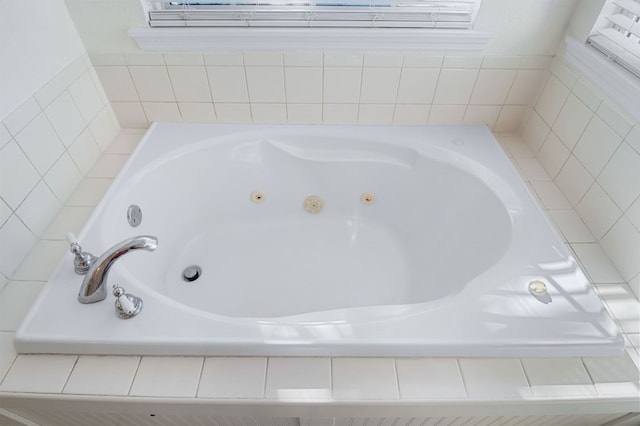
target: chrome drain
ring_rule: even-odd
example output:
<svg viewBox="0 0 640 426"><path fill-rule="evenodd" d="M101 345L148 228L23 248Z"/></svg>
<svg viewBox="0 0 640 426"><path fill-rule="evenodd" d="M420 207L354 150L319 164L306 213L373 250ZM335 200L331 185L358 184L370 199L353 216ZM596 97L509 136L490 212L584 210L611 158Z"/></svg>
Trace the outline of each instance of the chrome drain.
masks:
<svg viewBox="0 0 640 426"><path fill-rule="evenodd" d="M183 280L187 282L192 282L196 280L201 276L202 272L201 268L195 264L184 269L182 276Z"/></svg>

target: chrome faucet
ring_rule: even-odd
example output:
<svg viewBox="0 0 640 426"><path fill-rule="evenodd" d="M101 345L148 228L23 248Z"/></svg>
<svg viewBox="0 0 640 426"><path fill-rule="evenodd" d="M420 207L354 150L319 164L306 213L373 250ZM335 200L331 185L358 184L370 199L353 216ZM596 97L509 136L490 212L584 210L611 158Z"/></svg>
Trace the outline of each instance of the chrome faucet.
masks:
<svg viewBox="0 0 640 426"><path fill-rule="evenodd" d="M106 281L109 270L113 263L121 256L133 250L141 249L152 251L156 249L158 241L156 237L150 236L136 236L121 242L112 247L103 254L92 264L85 277L81 286L78 297L79 302L85 304L98 302L106 298L107 294L107 288Z"/></svg>

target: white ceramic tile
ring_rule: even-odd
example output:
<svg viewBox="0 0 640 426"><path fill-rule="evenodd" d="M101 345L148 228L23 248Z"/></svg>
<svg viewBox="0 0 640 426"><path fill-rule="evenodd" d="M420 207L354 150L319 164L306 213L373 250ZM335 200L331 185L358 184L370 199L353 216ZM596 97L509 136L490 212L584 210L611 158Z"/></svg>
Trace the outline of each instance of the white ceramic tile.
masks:
<svg viewBox="0 0 640 426"><path fill-rule="evenodd" d="M100 149L96 143L94 138L89 129L87 129L78 137L68 150L69 154L83 176L87 174L101 155Z"/></svg>
<svg viewBox="0 0 640 426"><path fill-rule="evenodd" d="M447 105L456 104L467 104L473 91L478 73L478 69L443 69L440 74L434 98L434 104L443 104Z"/></svg>
<svg viewBox="0 0 640 426"><path fill-rule="evenodd" d="M394 359L388 358L332 358L332 369L333 399L338 400L399 400L399 394Z"/></svg>
<svg viewBox="0 0 640 426"><path fill-rule="evenodd" d="M119 132L109 145L105 150L105 154L131 154L135 149L138 144L141 140L144 134L140 133L123 132Z"/></svg>
<svg viewBox="0 0 640 426"><path fill-rule="evenodd" d="M289 103L321 103L323 90L322 87L322 69L319 67L285 67L285 74L286 101Z"/></svg>
<svg viewBox="0 0 640 426"><path fill-rule="evenodd" d="M283 67L283 53L275 51L243 51L244 64L248 67L253 66L272 66Z"/></svg>
<svg viewBox="0 0 640 426"><path fill-rule="evenodd" d="M517 105L504 105L502 108L493 130L497 132L508 132L510 133L519 131L522 125L522 123L529 109L529 107Z"/></svg>
<svg viewBox="0 0 640 426"><path fill-rule="evenodd" d="M518 69L522 61L522 56L488 56L484 58L482 64L482 68L487 69Z"/></svg>
<svg viewBox="0 0 640 426"><path fill-rule="evenodd" d="M324 68L323 95L323 103L359 103L360 96L361 76L362 72L361 68L345 67L341 68Z"/></svg>
<svg viewBox="0 0 640 426"><path fill-rule="evenodd" d="M41 113L41 108L35 98L30 98L13 111L10 115L5 118L3 122L10 133L14 136L18 133Z"/></svg>
<svg viewBox="0 0 640 426"><path fill-rule="evenodd" d="M123 54L119 53L90 53L90 58L91 62L95 67L100 66L122 65L126 65L125 59Z"/></svg>
<svg viewBox="0 0 640 426"><path fill-rule="evenodd" d="M189 122L216 122L216 116L213 103L200 103L180 102L178 105L182 121Z"/></svg>
<svg viewBox="0 0 640 426"><path fill-rule="evenodd" d="M49 121L66 147L70 146L83 130L86 126L83 118L69 94L65 92L50 104L44 111Z"/></svg>
<svg viewBox="0 0 640 426"><path fill-rule="evenodd" d="M573 151L575 155L586 168L594 177L598 176L611 157L620 145L622 140L616 133L601 120L597 117L593 117L575 147Z"/></svg>
<svg viewBox="0 0 640 426"><path fill-rule="evenodd" d="M393 121L394 105L390 104L361 104L358 113L358 124L372 124L376 125L385 124L391 124Z"/></svg>
<svg viewBox="0 0 640 426"><path fill-rule="evenodd" d="M600 395L632 395L636 398L640 391L639 386L638 369L626 352L620 357L603 357L583 358L584 363L594 383L597 390Z"/></svg>
<svg viewBox="0 0 640 426"><path fill-rule="evenodd" d="M625 140L636 152L640 153L640 125L636 125L629 133L625 139Z"/></svg>
<svg viewBox="0 0 640 426"><path fill-rule="evenodd" d="M538 114L536 111L533 111L523 130L522 137L523 139L530 149L535 154L540 150L550 131L550 129L544 121Z"/></svg>
<svg viewBox="0 0 640 426"><path fill-rule="evenodd" d="M615 204L597 182L591 187L577 206L576 210L584 220L598 242L599 241L622 215L622 213Z"/></svg>
<svg viewBox="0 0 640 426"><path fill-rule="evenodd" d="M43 235L50 222L54 219L62 205L46 184L41 180L15 212L25 225L31 230L33 234L39 237Z"/></svg>
<svg viewBox="0 0 640 426"><path fill-rule="evenodd" d="M437 69L415 68L402 68L398 90L397 103L402 104L431 104L435 91L440 71Z"/></svg>
<svg viewBox="0 0 640 426"><path fill-rule="evenodd" d="M319 51L289 51L284 53L284 67L323 67L323 53Z"/></svg>
<svg viewBox="0 0 640 426"><path fill-rule="evenodd" d="M404 125L422 125L426 124L430 109L429 105L420 104L416 105L404 104L396 104L395 107L393 119L393 124Z"/></svg>
<svg viewBox="0 0 640 426"><path fill-rule="evenodd" d="M598 286L598 291L600 295L605 301L609 311L621 327L624 333L640 333L640 312L638 299L627 284L602 284Z"/></svg>
<svg viewBox="0 0 640 426"><path fill-rule="evenodd" d="M67 232L71 232L77 235L80 231L93 211L93 207L69 206L65 206L60 211L48 228L42 238L48 240L60 240L65 241Z"/></svg>
<svg viewBox="0 0 640 426"><path fill-rule="evenodd" d="M540 163L534 158L514 158L517 165L524 177L528 181L548 181L552 180Z"/></svg>
<svg viewBox="0 0 640 426"><path fill-rule="evenodd" d="M523 57L523 60L520 66L523 69L548 69L553 61L553 56L547 55L528 55Z"/></svg>
<svg viewBox="0 0 640 426"><path fill-rule="evenodd" d="M220 52L204 53L204 59L206 66L239 66L243 67L244 63L242 51L218 51Z"/></svg>
<svg viewBox="0 0 640 426"><path fill-rule="evenodd" d="M85 73L87 69L87 65L83 58L79 57L66 67L60 74L60 75L67 85L71 85L79 79Z"/></svg>
<svg viewBox="0 0 640 426"><path fill-rule="evenodd" d="M572 90L573 94L581 100L587 107L593 111L596 111L600 105L602 101L602 97L597 89L587 80L579 79L574 86Z"/></svg>
<svg viewBox="0 0 640 426"><path fill-rule="evenodd" d="M166 67L154 66L130 66L129 71L131 75L137 92L141 101L154 102L174 102L175 98Z"/></svg>
<svg viewBox="0 0 640 426"><path fill-rule="evenodd" d="M593 112L575 96L572 93L567 99L554 124L553 129L555 133L569 150L573 149L593 116Z"/></svg>
<svg viewBox="0 0 640 426"><path fill-rule="evenodd" d="M573 206L577 205L590 187L594 180L585 167L572 155L571 155L554 181Z"/></svg>
<svg viewBox="0 0 640 426"><path fill-rule="evenodd" d="M624 281L605 253L599 245L594 243L589 244L571 244L571 247L578 257L587 274L591 278L591 282L596 284L609 283L619 283Z"/></svg>
<svg viewBox="0 0 640 426"><path fill-rule="evenodd" d="M582 220L574 210L548 210L550 215L567 242L574 243L587 243L596 242L596 240Z"/></svg>
<svg viewBox="0 0 640 426"><path fill-rule="evenodd" d="M43 113L26 126L15 138L18 143L29 159L41 175L44 175L47 171L63 153L65 149L62 143L51 125Z"/></svg>
<svg viewBox="0 0 640 426"><path fill-rule="evenodd" d="M251 113L253 122L258 123L287 123L287 113L285 104L277 104L261 103L259 104L251 104Z"/></svg>
<svg viewBox="0 0 640 426"><path fill-rule="evenodd" d="M265 380L267 365L267 358L263 357L213 357L205 359L197 393L198 398L207 398L258 399L264 397Z"/></svg>
<svg viewBox="0 0 640 426"><path fill-rule="evenodd" d="M0 391L11 392L48 393L60 393L78 357L70 355L19 355L14 362L11 368L0 386Z"/></svg>
<svg viewBox="0 0 640 426"><path fill-rule="evenodd" d="M212 102L207 74L205 68L201 66L168 66L167 69L175 95L177 101L182 102Z"/></svg>
<svg viewBox="0 0 640 426"><path fill-rule="evenodd" d="M187 397L195 397L197 390L203 364L203 358L199 357L143 357L141 361L130 392L131 396Z"/></svg>
<svg viewBox="0 0 640 426"><path fill-rule="evenodd" d="M538 154L538 159L547 172L552 178L556 177L564 165L566 161L570 156L570 152L555 134L552 130L548 135Z"/></svg>
<svg viewBox="0 0 640 426"><path fill-rule="evenodd" d="M450 68L452 69L457 68L478 69L482 66L483 57L478 55L479 56L469 55L464 55L462 56L445 56L442 67L445 68Z"/></svg>
<svg viewBox="0 0 640 426"><path fill-rule="evenodd" d="M441 68L444 57L441 55L436 55L421 53L405 53L403 60L403 68Z"/></svg>
<svg viewBox="0 0 640 426"><path fill-rule="evenodd" d="M0 149L2 149L12 138L11 134L9 132L5 126L1 123L0 124Z"/></svg>
<svg viewBox="0 0 640 426"><path fill-rule="evenodd" d="M89 73L86 73L82 76L70 86L68 90L78 108L86 123L91 122L104 106L101 95L96 88Z"/></svg>
<svg viewBox="0 0 640 426"><path fill-rule="evenodd" d="M13 344L14 334L12 333L0 332L0 383L3 378L10 368L17 356Z"/></svg>
<svg viewBox="0 0 640 426"><path fill-rule="evenodd" d="M548 126L552 126L555 121L569 94L569 89L559 80L552 74L547 81L546 85L536 105L535 109Z"/></svg>
<svg viewBox="0 0 640 426"><path fill-rule="evenodd" d="M86 177L95 178L114 178L118 174L122 167L128 159L128 155L116 154L103 154Z"/></svg>
<svg viewBox="0 0 640 426"><path fill-rule="evenodd" d="M622 276L625 281L628 281L640 272L640 232L631 223L627 218L623 216L602 239L600 243Z"/></svg>
<svg viewBox="0 0 640 426"><path fill-rule="evenodd" d="M22 261L36 243L37 239L25 225L18 219L16 215L11 215L0 229L0 240L12 242L9 244L0 244L0 272L6 276L11 277Z"/></svg>
<svg viewBox="0 0 640 426"><path fill-rule="evenodd" d="M569 202L554 182L544 181L536 181L531 183L536 193L540 199L543 205L547 209L571 209L571 206Z"/></svg>
<svg viewBox="0 0 640 426"><path fill-rule="evenodd" d="M215 103L215 109L218 121L222 123L244 123L251 122L251 112L249 104L241 103Z"/></svg>
<svg viewBox="0 0 640 426"><path fill-rule="evenodd" d="M466 110L466 105L432 105L430 111L428 119L428 124L439 125L458 125L462 124Z"/></svg>
<svg viewBox="0 0 640 426"><path fill-rule="evenodd" d="M483 69L479 71L475 87L470 99L470 104L483 105L503 105L511 88L517 72L516 70L488 69Z"/></svg>
<svg viewBox="0 0 640 426"><path fill-rule="evenodd" d="M478 359L470 358L463 358L459 360L462 373L469 398L474 399L504 399L525 398L531 395L531 390L528 384L519 359L495 358Z"/></svg>
<svg viewBox="0 0 640 426"><path fill-rule="evenodd" d="M290 123L322 123L322 104L287 104L287 121Z"/></svg>
<svg viewBox="0 0 640 426"><path fill-rule="evenodd" d="M337 104L325 103L322 105L323 109L323 122L331 124L353 124L357 123L359 105L355 104Z"/></svg>
<svg viewBox="0 0 640 426"><path fill-rule="evenodd" d="M599 107L596 113L604 122L620 136L623 138L629 133L633 126L632 121L623 113L619 111L613 106L609 102L605 101Z"/></svg>
<svg viewBox="0 0 640 426"><path fill-rule="evenodd" d="M161 66L165 65L164 59L162 53L158 52L143 52L139 51L141 52L124 53L124 58L127 65L152 66Z"/></svg>
<svg viewBox="0 0 640 426"><path fill-rule="evenodd" d="M100 80L109 100L110 101L139 101L138 95L132 80L128 67L124 66L98 66L95 68Z"/></svg>
<svg viewBox="0 0 640 426"><path fill-rule="evenodd" d="M265 391L265 398L269 399L286 400L331 400L331 358L270 357L268 364Z"/></svg>
<svg viewBox="0 0 640 426"><path fill-rule="evenodd" d="M580 358L523 358L522 363L524 368L534 396L543 397L561 397L595 395L597 394L589 376Z"/></svg>
<svg viewBox="0 0 640 426"><path fill-rule="evenodd" d="M119 127L117 121L112 118L110 106L107 106L99 113L89 125L89 128L92 135L101 151L104 151L117 134Z"/></svg>
<svg viewBox="0 0 640 426"><path fill-rule="evenodd" d="M465 398L466 392L457 360L452 358L421 358L417 359L405 358L397 358L396 363L400 395L402 400L431 400Z"/></svg>
<svg viewBox="0 0 640 426"><path fill-rule="evenodd" d="M272 103L285 103L285 97L284 74L283 68L279 67L245 67L247 81L247 85L249 92L249 98L253 104L255 102Z"/></svg>
<svg viewBox="0 0 640 426"><path fill-rule="evenodd" d="M553 74L566 86L571 89L574 85L578 79L578 75L564 64L564 61L558 60L552 70Z"/></svg>
<svg viewBox="0 0 640 426"><path fill-rule="evenodd" d="M63 203L66 201L76 188L82 179L82 175L77 168L69 155L65 152L51 168L43 178L59 200Z"/></svg>
<svg viewBox="0 0 640 426"><path fill-rule="evenodd" d="M463 124L468 125L485 125L491 130L494 126L502 109L500 106L486 105L469 105L466 110L463 120Z"/></svg>
<svg viewBox="0 0 640 426"><path fill-rule="evenodd" d="M518 71L506 99L506 104L525 105L531 105L535 100L539 92L544 79L547 78L548 72L541 70L536 70L524 69Z"/></svg>
<svg viewBox="0 0 640 426"><path fill-rule="evenodd" d="M0 331L8 332L12 332L16 330L24 318L27 312L41 291L44 285L42 282L14 281L7 284L0 293Z"/></svg>
<svg viewBox="0 0 640 426"><path fill-rule="evenodd" d="M225 67L219 66L217 67L207 67L207 71L211 88L211 92L213 97L214 102L247 102L249 100L245 75L245 71L243 67L235 67L227 66Z"/></svg>
<svg viewBox="0 0 640 426"><path fill-rule="evenodd" d="M361 67L363 63L363 59L364 55L362 52L340 51L336 51L332 52L324 52L324 67Z"/></svg>
<svg viewBox="0 0 640 426"><path fill-rule="evenodd" d="M360 103L385 104L395 103L397 97L400 74L400 68L364 68L362 74L362 79Z"/></svg>
<svg viewBox="0 0 640 426"><path fill-rule="evenodd" d="M3 182L0 186L0 195L11 209L16 209L38 182L40 177L37 171L15 141L11 141L0 150L0 182Z"/></svg>
<svg viewBox="0 0 640 426"><path fill-rule="evenodd" d="M111 395L126 396L128 393L141 358L134 356L80 356L64 388L63 393L67 394L86 395Z"/></svg>
<svg viewBox="0 0 640 426"><path fill-rule="evenodd" d="M402 67L403 60L403 56L401 52L391 51L365 51L363 66L366 67Z"/></svg>
<svg viewBox="0 0 640 426"><path fill-rule="evenodd" d="M604 189L611 197L616 204L624 211L635 201L640 194L640 155L627 144L623 143L614 154L603 170L598 180Z"/></svg>
<svg viewBox="0 0 640 426"><path fill-rule="evenodd" d="M58 241L40 240L35 244L33 248L24 259L13 275L14 280L29 281L37 281L46 282L57 267L60 261L68 251L70 244L66 241Z"/></svg>
<svg viewBox="0 0 640 426"><path fill-rule="evenodd" d="M111 184L113 179L97 178L85 178L80 183L74 192L67 201L66 206L91 207L95 207L102 198L104 194Z"/></svg>
<svg viewBox="0 0 640 426"><path fill-rule="evenodd" d="M9 206L0 198L0 227L3 225L13 212Z"/></svg>
<svg viewBox="0 0 640 426"><path fill-rule="evenodd" d="M163 52L164 63L168 66L176 65L177 66L197 66L195 65L204 66L204 59L202 53L198 52Z"/></svg>
<svg viewBox="0 0 640 426"><path fill-rule="evenodd" d="M140 102L111 102L111 105L119 123L122 128L147 128L149 124L141 104Z"/></svg>
<svg viewBox="0 0 640 426"><path fill-rule="evenodd" d="M56 76L48 82L40 89L34 94L34 97L42 108L46 108L46 107L66 90L67 86L64 80L60 76Z"/></svg>
<svg viewBox="0 0 640 426"><path fill-rule="evenodd" d="M625 214L632 224L639 230L640 230L640 196L630 207Z"/></svg>
<svg viewBox="0 0 640 426"><path fill-rule="evenodd" d="M142 106L145 114L149 122L173 122L180 121L181 118L177 103L173 102L142 102Z"/></svg>

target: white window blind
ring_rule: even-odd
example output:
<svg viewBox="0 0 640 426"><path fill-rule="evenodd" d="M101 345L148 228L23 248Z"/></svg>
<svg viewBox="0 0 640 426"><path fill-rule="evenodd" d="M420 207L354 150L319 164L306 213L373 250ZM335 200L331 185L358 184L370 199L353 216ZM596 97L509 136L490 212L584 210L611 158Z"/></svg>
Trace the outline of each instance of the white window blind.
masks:
<svg viewBox="0 0 640 426"><path fill-rule="evenodd" d="M587 42L605 54L611 59L640 77L640 0L607 0L600 16Z"/></svg>
<svg viewBox="0 0 640 426"><path fill-rule="evenodd" d="M447 1L425 0L234 0L200 1L144 0L150 27L337 27L349 28L360 27L466 29L471 28L481 0L455 0Z"/></svg>

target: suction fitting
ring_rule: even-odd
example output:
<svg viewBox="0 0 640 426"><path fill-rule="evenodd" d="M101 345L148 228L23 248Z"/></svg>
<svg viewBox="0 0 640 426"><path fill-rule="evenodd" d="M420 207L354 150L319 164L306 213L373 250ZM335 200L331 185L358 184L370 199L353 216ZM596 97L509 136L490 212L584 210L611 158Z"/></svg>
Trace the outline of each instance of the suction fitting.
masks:
<svg viewBox="0 0 640 426"><path fill-rule="evenodd" d="M534 296L536 299L545 304L551 303L552 301L551 296L548 291L545 283L539 280L534 280L529 283L528 287L530 294Z"/></svg>
<svg viewBox="0 0 640 426"><path fill-rule="evenodd" d="M362 203L370 205L371 204L375 203L375 194L374 194L370 192L366 192L362 194L360 198Z"/></svg>
<svg viewBox="0 0 640 426"><path fill-rule="evenodd" d="M263 192L259 191L255 191L251 193L251 201L255 203L262 203L265 199L265 195Z"/></svg>
<svg viewBox="0 0 640 426"><path fill-rule="evenodd" d="M182 276L183 280L187 282L192 282L196 280L201 276L202 272L201 268L197 265L193 265L184 269Z"/></svg>
<svg viewBox="0 0 640 426"><path fill-rule="evenodd" d="M310 195L304 199L303 206L307 211L314 214L319 213L322 209L324 205L323 199L319 196L314 195Z"/></svg>
<svg viewBox="0 0 640 426"><path fill-rule="evenodd" d="M140 207L136 205L130 205L127 210L127 218L128 222L131 227L135 227L139 226L142 220L142 212Z"/></svg>

